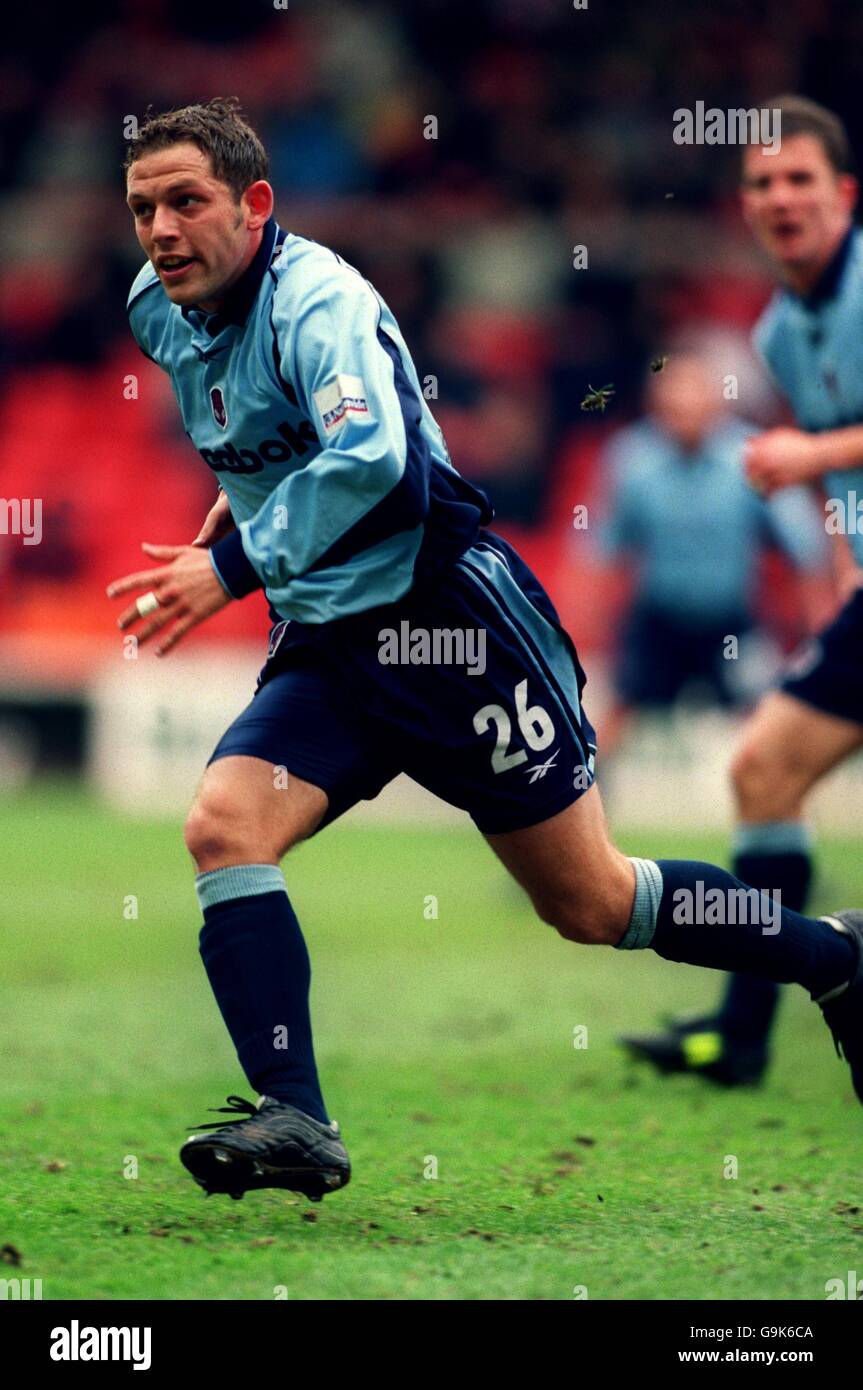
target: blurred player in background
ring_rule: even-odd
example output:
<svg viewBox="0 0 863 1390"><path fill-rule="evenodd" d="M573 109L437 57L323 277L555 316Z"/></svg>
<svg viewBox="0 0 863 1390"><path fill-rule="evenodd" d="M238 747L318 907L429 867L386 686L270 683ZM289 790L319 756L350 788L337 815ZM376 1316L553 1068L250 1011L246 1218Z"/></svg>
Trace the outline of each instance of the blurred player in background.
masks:
<svg viewBox="0 0 863 1390"><path fill-rule="evenodd" d="M744 469L744 445L755 429L728 410L709 362L693 351L673 353L664 369L647 377L647 417L617 432L605 452L604 465L612 486L602 548L610 559L627 558L635 565L634 593L621 636L615 684L617 699L601 729L603 757L614 752L626 727L639 712L670 710L687 692L705 692L722 707L740 704L747 692L747 636L756 632L755 606L759 559L766 546L779 547L799 572L812 602L816 597L827 544L814 501L804 488L789 489L765 500L748 483ZM729 634L739 643L729 653Z"/></svg>
<svg viewBox="0 0 863 1390"><path fill-rule="evenodd" d="M863 539L858 502L863 502L863 235L852 223L858 192L848 135L836 115L803 97L787 97L765 104L781 110L781 149L772 155L759 145L745 148L742 193L744 217L783 283L756 326L753 341L794 414L796 426L762 432L747 445L747 473L753 486L767 496L805 483L817 490L827 505L820 522L834 537L838 586L845 604L833 622L793 658L778 689L764 697L748 723L731 769L739 822L734 841L733 873L756 886L781 893L782 904L805 911L813 873L811 835L803 819L807 795L822 777L863 745L863 595L860 591ZM665 1072L688 1070L727 1084L756 1081L764 1072L779 992L775 983L741 974L731 978L718 1012L703 1019L672 1022L666 1034L626 1040L631 1049Z"/></svg>
<svg viewBox="0 0 863 1390"><path fill-rule="evenodd" d="M190 438L224 489L196 545L143 545L152 565L109 586L112 598L143 590L117 620L163 654L226 605L264 588L275 622L255 697L222 737L207 767L185 829L203 921L199 945L209 980L257 1102L229 1096L225 1120L185 1141L180 1158L204 1190L239 1197L254 1187L293 1188L316 1200L346 1184L351 1166L337 1125L328 1116L316 1068L309 1008L310 959L279 863L288 851L402 772L467 812L543 919L569 941L653 951L667 959L798 982L808 991L849 1061L855 1091L863 1102L863 911L815 920L778 907L721 869L699 861L628 858L610 842L594 774L595 739L581 702L584 672L546 592L512 547L485 527L492 516L485 497L454 470L395 317L368 281L328 248L278 227L265 149L233 103L215 102L157 115L143 124L127 163L127 201L146 260L128 295L131 329L142 351L168 373ZM719 930L704 908L706 893L728 905Z"/></svg>

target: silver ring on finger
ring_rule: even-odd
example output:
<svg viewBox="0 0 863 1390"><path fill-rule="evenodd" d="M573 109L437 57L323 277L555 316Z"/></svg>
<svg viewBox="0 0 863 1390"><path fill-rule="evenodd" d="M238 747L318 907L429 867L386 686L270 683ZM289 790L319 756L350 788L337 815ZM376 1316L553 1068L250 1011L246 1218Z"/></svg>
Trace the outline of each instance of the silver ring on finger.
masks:
<svg viewBox="0 0 863 1390"><path fill-rule="evenodd" d="M155 592L151 591L139 597L136 601L136 607L139 617L144 618L158 610L161 606L160 602Z"/></svg>

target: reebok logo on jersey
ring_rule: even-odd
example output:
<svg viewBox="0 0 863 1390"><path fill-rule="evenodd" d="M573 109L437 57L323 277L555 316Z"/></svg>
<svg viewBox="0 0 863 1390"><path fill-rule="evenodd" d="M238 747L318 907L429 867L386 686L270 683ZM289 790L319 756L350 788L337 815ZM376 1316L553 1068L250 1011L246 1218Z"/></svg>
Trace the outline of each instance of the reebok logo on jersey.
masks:
<svg viewBox="0 0 863 1390"><path fill-rule="evenodd" d="M210 399L213 416L217 424L223 429L227 428L228 418L223 393L220 387L213 387L210 391Z"/></svg>
<svg viewBox="0 0 863 1390"><path fill-rule="evenodd" d="M267 463L286 461L295 455L303 456L310 446L318 446L319 440L309 420L302 420L296 430L285 421L276 427L281 439L264 439L253 449L239 448L232 443L216 449L204 448L199 450L203 459L214 472L224 471L240 474L247 474L261 471Z"/></svg>
<svg viewBox="0 0 863 1390"><path fill-rule="evenodd" d="M360 378L349 375L339 374L333 381L314 393L314 401L320 413L325 433L328 437L338 432L349 417L368 417L369 414L364 385Z"/></svg>

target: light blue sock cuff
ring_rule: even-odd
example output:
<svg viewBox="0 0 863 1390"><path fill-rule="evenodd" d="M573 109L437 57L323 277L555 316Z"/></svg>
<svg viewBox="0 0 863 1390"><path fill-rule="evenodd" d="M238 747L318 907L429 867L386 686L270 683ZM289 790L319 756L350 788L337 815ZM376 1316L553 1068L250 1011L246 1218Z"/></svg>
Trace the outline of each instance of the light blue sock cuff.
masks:
<svg viewBox="0 0 863 1390"><path fill-rule="evenodd" d="M812 846L812 835L809 827L799 820L774 822L741 824L735 831L732 842L733 854L772 854L795 853L808 854Z"/></svg>
<svg viewBox="0 0 863 1390"><path fill-rule="evenodd" d="M616 949L643 949L650 946L655 930L657 913L663 889L663 881L661 871L655 861L632 857L630 861L634 867L636 876L635 895L629 926L625 934L617 944Z"/></svg>
<svg viewBox="0 0 863 1390"><path fill-rule="evenodd" d="M286 892L286 884L280 867L267 864L242 864L209 871L196 877L195 884L198 899L202 912L217 904L237 898L268 893L280 890Z"/></svg>

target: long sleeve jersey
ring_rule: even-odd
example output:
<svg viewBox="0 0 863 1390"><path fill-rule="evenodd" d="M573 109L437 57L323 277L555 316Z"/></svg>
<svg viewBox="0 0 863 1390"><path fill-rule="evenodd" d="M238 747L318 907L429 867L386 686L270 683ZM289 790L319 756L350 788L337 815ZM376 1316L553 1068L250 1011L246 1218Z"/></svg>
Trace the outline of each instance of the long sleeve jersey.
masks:
<svg viewBox="0 0 863 1390"><path fill-rule="evenodd" d="M810 295L800 296L787 289L778 290L754 328L753 341L790 406L800 428L811 433L863 424L863 231L851 229ZM863 465L824 474L823 485L828 498L841 499L856 524L859 501L863 501ZM863 565L863 534L857 524L849 527L848 541L858 564Z"/></svg>
<svg viewBox="0 0 863 1390"><path fill-rule="evenodd" d="M282 618L318 625L394 601L459 557L493 515L488 500L453 468L441 432L422 393L415 367L392 312L368 281L327 247L283 231L271 218L256 255L217 313L172 304L149 261L135 279L128 300L130 325L139 347L169 375L187 434L224 489L238 528L211 548L212 562L226 590L237 599L261 587Z"/></svg>

